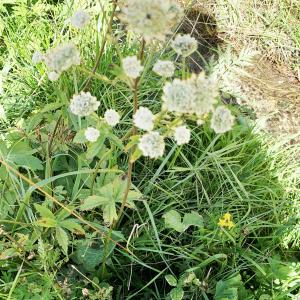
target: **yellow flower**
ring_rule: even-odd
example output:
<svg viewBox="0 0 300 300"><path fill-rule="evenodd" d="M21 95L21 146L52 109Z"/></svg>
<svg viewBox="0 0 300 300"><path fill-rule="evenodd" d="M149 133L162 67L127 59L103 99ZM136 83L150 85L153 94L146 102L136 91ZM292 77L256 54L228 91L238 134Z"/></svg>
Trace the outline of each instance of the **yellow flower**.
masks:
<svg viewBox="0 0 300 300"><path fill-rule="evenodd" d="M228 227L228 229L230 229L234 227L235 226L232 220L232 215L229 213L225 213L222 218L219 219L218 225L221 227Z"/></svg>

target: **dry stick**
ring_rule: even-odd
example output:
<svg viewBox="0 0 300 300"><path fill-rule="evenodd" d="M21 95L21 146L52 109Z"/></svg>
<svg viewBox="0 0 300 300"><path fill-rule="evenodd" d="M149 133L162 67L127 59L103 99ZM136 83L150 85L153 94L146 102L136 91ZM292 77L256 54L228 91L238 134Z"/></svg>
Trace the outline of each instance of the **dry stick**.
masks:
<svg viewBox="0 0 300 300"><path fill-rule="evenodd" d="M96 59L96 61L91 73L84 85L82 89L82 90L86 90L89 86L89 85L95 74L99 65L101 59L104 53L105 48L107 40L107 37L111 32L113 20L117 6L117 0L116 0L112 2L114 3L113 4L111 16L108 25L108 27L105 33L101 46L100 51Z"/></svg>
<svg viewBox="0 0 300 300"><path fill-rule="evenodd" d="M1 159L0 158L0 163L4 165L6 168L10 170L33 187L41 192L52 201L58 205L66 211L75 217L83 223L92 229L97 232L103 237L107 238L108 239L116 245L118 246L125 251L135 257L135 255L129 250L128 249L112 239L109 235L107 235L103 232L94 226L89 223L89 222L85 220L78 214L73 211L72 210L61 203L51 195L45 191L32 181L22 174L9 165L8 163Z"/></svg>

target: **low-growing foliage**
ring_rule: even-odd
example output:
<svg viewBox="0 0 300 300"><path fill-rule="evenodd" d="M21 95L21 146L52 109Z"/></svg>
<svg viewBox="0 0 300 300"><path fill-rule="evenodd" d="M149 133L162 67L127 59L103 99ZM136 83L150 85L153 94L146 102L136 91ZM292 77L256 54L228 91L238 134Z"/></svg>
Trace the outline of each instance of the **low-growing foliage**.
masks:
<svg viewBox="0 0 300 300"><path fill-rule="evenodd" d="M28 3L17 1L0 4L1 14L6 24L0 26L5 44L0 51L13 65L1 79L4 85L0 115L1 128L0 143L0 299L7 299L229 299L298 299L300 271L297 254L299 245L299 196L299 171L293 161L294 148L282 151L282 147L271 147L268 138L256 134L251 123L238 107L225 105L220 95L223 78L217 69L191 74L186 58L197 50L197 39L176 32L176 28L185 12L174 0L136 0L69 3L34 1ZM20 108L10 99L19 94ZM20 46L21 41L29 46Z"/></svg>

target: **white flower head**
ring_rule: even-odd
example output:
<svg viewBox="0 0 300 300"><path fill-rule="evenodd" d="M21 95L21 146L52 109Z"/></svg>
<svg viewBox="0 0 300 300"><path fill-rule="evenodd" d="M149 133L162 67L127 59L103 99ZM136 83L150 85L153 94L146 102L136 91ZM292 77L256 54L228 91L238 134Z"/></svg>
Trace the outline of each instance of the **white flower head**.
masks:
<svg viewBox="0 0 300 300"><path fill-rule="evenodd" d="M50 81L57 81L60 75L61 74L56 73L58 72L52 71L48 73L48 77Z"/></svg>
<svg viewBox="0 0 300 300"><path fill-rule="evenodd" d="M159 75L163 77L171 77L173 76L175 71L175 67L172 61L164 61L158 60L155 64L153 68L153 71Z"/></svg>
<svg viewBox="0 0 300 300"><path fill-rule="evenodd" d="M98 129L92 127L88 127L85 131L85 133L84 133L87 140L91 142L96 142L98 139L100 135L100 133Z"/></svg>
<svg viewBox="0 0 300 300"><path fill-rule="evenodd" d="M181 114L190 114L188 115L196 114L200 118L213 110L215 105L217 101L218 92L218 88L217 84L214 80L210 78L206 78L204 73L197 75L193 75L190 79L184 80L175 79L173 82L166 83L163 89L163 94L162 99L164 103L164 107L171 112L175 112Z"/></svg>
<svg viewBox="0 0 300 300"><path fill-rule="evenodd" d="M44 56L38 51L34 52L34 53L32 57L32 61L34 65L41 63L44 59Z"/></svg>
<svg viewBox="0 0 300 300"><path fill-rule="evenodd" d="M165 108L170 112L174 112L182 114L192 114L194 111L194 104L196 100L196 92L195 88L190 81L186 80L175 79L173 82L166 83L163 89L163 94L162 99L164 103Z"/></svg>
<svg viewBox="0 0 300 300"><path fill-rule="evenodd" d="M190 34L187 34L183 35L177 35L177 37L172 41L171 45L177 54L184 56L182 57L187 57L197 50L198 46L197 40L189 35Z"/></svg>
<svg viewBox="0 0 300 300"><path fill-rule="evenodd" d="M170 34L172 28L181 18L183 14L183 10L175 0L123 0L124 4L121 8L122 12L121 16L121 20L125 22L128 26L128 29L138 35L141 35L146 41L150 41L154 39L164 41L167 34Z"/></svg>
<svg viewBox="0 0 300 300"><path fill-rule="evenodd" d="M82 10L79 10L74 13L74 14L70 19L71 24L75 27L79 29L81 29L85 27L89 22L91 18L91 17L86 11Z"/></svg>
<svg viewBox="0 0 300 300"><path fill-rule="evenodd" d="M117 125L120 121L120 115L113 109L109 109L105 112L104 116L105 120L106 120L107 124L113 127Z"/></svg>
<svg viewBox="0 0 300 300"><path fill-rule="evenodd" d="M6 113L3 105L0 104L0 120L6 120Z"/></svg>
<svg viewBox="0 0 300 300"><path fill-rule="evenodd" d="M188 126L182 125L184 126L179 126L175 128L174 133L174 138L177 144L180 145L186 144L189 143L191 136L191 132L189 128L186 127Z"/></svg>
<svg viewBox="0 0 300 300"><path fill-rule="evenodd" d="M139 148L142 152L144 156L152 158L158 158L164 155L165 145L164 138L157 132L149 132L141 137L138 146Z"/></svg>
<svg viewBox="0 0 300 300"><path fill-rule="evenodd" d="M133 121L135 126L140 129L147 131L152 131L154 126L154 116L150 110L148 108L144 107L140 107L136 112L133 117Z"/></svg>
<svg viewBox="0 0 300 300"><path fill-rule="evenodd" d="M44 61L47 67L50 71L54 71L58 73L59 74L68 69L74 65L79 65L80 63L80 54L78 50L73 43L67 43L58 46L55 48L50 50L44 57Z"/></svg>
<svg viewBox="0 0 300 300"><path fill-rule="evenodd" d="M231 130L234 124L235 119L230 110L224 106L218 106L214 112L212 116L211 123L211 128L217 133L224 133Z"/></svg>
<svg viewBox="0 0 300 300"><path fill-rule="evenodd" d="M71 100L70 107L71 112L76 115L81 116L81 117L88 116L98 109L100 102L98 102L96 97L92 96L89 92L82 92L79 94L75 94Z"/></svg>
<svg viewBox="0 0 300 300"><path fill-rule="evenodd" d="M129 56L122 59L122 63L123 69L126 75L131 78L134 79L138 78L143 70L143 66L141 64L140 60L138 60L136 56Z"/></svg>
<svg viewBox="0 0 300 300"><path fill-rule="evenodd" d="M194 106L195 111L194 111L197 116L200 117L204 116L204 115L209 113L214 110L214 106L217 102L217 97L219 93L217 82L212 78L210 77L205 77L205 73L203 72L198 75L194 75L189 79L192 84L194 85L196 93L195 108Z"/></svg>

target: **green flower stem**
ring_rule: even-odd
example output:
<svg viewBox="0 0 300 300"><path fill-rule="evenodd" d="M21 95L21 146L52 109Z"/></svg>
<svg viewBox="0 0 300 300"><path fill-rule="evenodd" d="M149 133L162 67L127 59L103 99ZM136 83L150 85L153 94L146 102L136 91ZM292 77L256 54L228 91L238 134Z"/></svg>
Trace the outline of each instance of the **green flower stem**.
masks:
<svg viewBox="0 0 300 300"><path fill-rule="evenodd" d="M107 273L106 268L106 264L108 252L108 248L111 237L113 230L117 227L120 220L123 214L131 187L132 183L132 172L134 163L130 160L131 156L134 152L136 147L132 147L129 153L128 158L127 182L126 189L124 193L120 209L117 218L110 227L109 232L106 238L105 242L103 260L102 264L101 275L102 279L104 279ZM138 109L138 92L139 88L140 78L134 79L133 90L133 116ZM145 44L145 40L142 40L139 55L139 60L143 60L144 56ZM137 134L137 129L134 125L130 131L130 136L133 136Z"/></svg>

